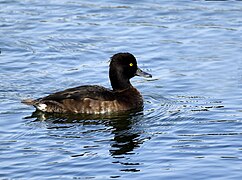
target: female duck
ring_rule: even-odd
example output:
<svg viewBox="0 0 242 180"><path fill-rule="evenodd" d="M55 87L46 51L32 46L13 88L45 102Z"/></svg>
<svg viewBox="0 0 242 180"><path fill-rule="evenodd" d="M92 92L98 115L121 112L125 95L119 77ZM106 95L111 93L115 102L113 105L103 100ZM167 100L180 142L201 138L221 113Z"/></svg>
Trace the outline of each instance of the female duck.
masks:
<svg viewBox="0 0 242 180"><path fill-rule="evenodd" d="M143 71L137 67L137 63L135 58L132 54L128 53L119 53L112 56L111 59L109 71L109 76L111 84L113 90L108 89L100 86L95 85L91 85L81 86L54 93L49 95L45 97L34 100L27 100L21 101L28 105L33 105L36 109L44 112L53 113L74 113L97 114L119 112L131 110L135 110L143 108L143 100L141 95L136 88L133 87L130 82L130 79L135 76L152 77L151 75Z"/></svg>

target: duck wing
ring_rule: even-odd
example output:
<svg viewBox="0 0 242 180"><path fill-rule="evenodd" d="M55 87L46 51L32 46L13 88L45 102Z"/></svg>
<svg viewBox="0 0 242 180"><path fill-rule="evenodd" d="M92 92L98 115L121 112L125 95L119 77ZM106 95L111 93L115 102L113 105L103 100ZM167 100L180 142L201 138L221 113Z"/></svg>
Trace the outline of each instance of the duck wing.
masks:
<svg viewBox="0 0 242 180"><path fill-rule="evenodd" d="M46 101L50 100L53 101L60 102L67 99L72 99L76 101L78 101L88 98L95 100L107 101L111 101L114 100L114 92L109 89L105 88L101 86L93 85L94 86L88 85L84 86L80 86L73 88L66 89L66 90L54 93L42 98L36 100L41 101Z"/></svg>
<svg viewBox="0 0 242 180"><path fill-rule="evenodd" d="M73 88L72 88L62 91L51 94L45 97L34 100L29 99L21 101L24 103L28 105L32 105L37 109L44 112L59 113L86 113L90 114L97 113L104 113L108 111L111 103L114 107L116 102L115 100L115 96L112 90L99 86L81 86ZM118 109L117 105L116 106Z"/></svg>

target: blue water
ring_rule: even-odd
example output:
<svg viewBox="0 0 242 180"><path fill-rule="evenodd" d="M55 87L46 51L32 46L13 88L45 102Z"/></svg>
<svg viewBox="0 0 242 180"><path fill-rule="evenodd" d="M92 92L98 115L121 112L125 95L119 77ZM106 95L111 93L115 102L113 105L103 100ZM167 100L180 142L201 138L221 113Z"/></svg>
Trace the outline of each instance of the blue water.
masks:
<svg viewBox="0 0 242 180"><path fill-rule="evenodd" d="M0 163L0 179L153 179L242 179L242 173L242 69L242 1L156 1L114 1L108 0L100 1L50 0L46 1L14 0L0 0ZM88 117L83 118L71 117L66 118L52 117L31 117L34 109L20 103L21 99L41 97L50 93L79 85L94 84L110 87L108 76L109 57L118 52L129 52L135 55L141 68L153 75L153 79L133 78L132 83L143 95L145 104L143 112L121 116L96 118Z"/></svg>

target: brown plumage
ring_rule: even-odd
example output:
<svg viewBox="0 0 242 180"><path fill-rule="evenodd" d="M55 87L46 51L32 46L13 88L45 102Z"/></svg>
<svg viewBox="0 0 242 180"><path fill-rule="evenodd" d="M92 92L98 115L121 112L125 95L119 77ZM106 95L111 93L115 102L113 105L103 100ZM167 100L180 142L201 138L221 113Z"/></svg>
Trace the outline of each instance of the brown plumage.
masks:
<svg viewBox="0 0 242 180"><path fill-rule="evenodd" d="M143 108L143 100L141 94L130 83L129 79L135 76L135 75L139 75L147 77L151 77L151 75L142 71L137 67L137 63L135 58L132 54L128 53L119 53L114 55L111 59L109 74L110 79L113 90L108 89L100 86L92 85L80 86L51 94L45 97L34 100L28 99L21 102L29 105L33 105L37 109L44 112L53 113L76 113L95 114L99 114L117 112L139 109Z"/></svg>

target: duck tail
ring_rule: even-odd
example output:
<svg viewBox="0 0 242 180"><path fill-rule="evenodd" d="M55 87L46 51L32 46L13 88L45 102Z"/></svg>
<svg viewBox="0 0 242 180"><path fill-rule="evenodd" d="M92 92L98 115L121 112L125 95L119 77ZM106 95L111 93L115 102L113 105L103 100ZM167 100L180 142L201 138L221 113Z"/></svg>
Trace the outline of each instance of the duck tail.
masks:
<svg viewBox="0 0 242 180"><path fill-rule="evenodd" d="M30 99L24 99L26 100L22 100L21 103L28 105L35 105L36 104L36 100Z"/></svg>

